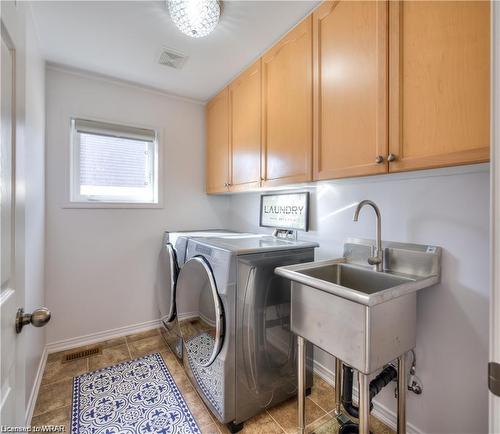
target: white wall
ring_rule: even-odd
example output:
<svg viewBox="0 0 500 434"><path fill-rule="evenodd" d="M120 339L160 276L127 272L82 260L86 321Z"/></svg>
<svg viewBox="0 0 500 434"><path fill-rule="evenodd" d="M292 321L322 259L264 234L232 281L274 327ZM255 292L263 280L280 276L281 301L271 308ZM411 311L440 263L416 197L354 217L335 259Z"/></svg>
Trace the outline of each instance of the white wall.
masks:
<svg viewBox="0 0 500 434"><path fill-rule="evenodd" d="M45 124L45 63L41 54L30 7L27 7L26 22L26 98L25 119L26 123L25 134L26 175L25 176L26 194L25 225L26 249L25 268L25 309L28 313L45 304L44 276L45 224ZM26 400L30 399L32 393L36 375L45 344L45 328L26 327L23 331L23 340L26 350Z"/></svg>
<svg viewBox="0 0 500 434"><path fill-rule="evenodd" d="M47 339L49 343L158 319L154 288L157 260L163 230L222 227L228 199L219 197L208 197L204 192L204 107L200 104L113 81L50 67L47 72L46 198L47 202L46 245L46 270L47 304L53 313L53 320L47 328ZM159 131L164 158L164 209L74 209L62 208L66 202L69 138L69 121L71 116L87 117L120 123L153 127Z"/></svg>
<svg viewBox="0 0 500 434"><path fill-rule="evenodd" d="M488 431L487 368L488 352L489 250L489 171L487 165L481 165L416 173L317 183L311 190L311 233L301 234L301 238L315 240L321 245L317 252L317 258L337 257L342 254L342 243L348 237L356 236L373 238L375 233L375 217L370 209L363 210L358 223L351 221L355 206L361 199L372 199L379 205L382 215L382 238L388 240L438 245L443 247L442 283L418 293L417 360L417 373L423 382L424 390L420 397L409 393L407 403L408 422L423 433L484 433ZM231 220L234 229L258 231L259 194L240 194L230 198ZM391 385L375 401L396 413L395 389ZM334 371L334 361L325 353L316 350L314 359Z"/></svg>

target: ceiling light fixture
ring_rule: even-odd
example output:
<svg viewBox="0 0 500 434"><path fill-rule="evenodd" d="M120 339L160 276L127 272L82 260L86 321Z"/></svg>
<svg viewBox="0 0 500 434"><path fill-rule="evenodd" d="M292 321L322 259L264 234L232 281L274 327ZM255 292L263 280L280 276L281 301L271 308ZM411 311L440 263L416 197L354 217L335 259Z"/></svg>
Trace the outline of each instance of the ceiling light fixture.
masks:
<svg viewBox="0 0 500 434"><path fill-rule="evenodd" d="M218 23L221 11L220 2L216 0L167 0L167 4L170 15L173 22L178 27L180 31L189 36L197 38L206 36L214 30Z"/></svg>

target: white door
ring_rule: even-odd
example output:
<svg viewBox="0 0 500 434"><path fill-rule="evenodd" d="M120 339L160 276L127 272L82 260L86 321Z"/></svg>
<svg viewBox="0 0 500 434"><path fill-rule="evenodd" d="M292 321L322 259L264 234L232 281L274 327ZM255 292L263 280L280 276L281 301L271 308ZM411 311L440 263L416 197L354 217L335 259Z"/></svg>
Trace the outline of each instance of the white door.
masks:
<svg viewBox="0 0 500 434"><path fill-rule="evenodd" d="M499 76L500 70L500 4L492 1L492 53L493 57L492 80L492 155L491 159L492 165L492 190L491 194L492 218L492 259L491 263L492 273L492 287L490 305L490 349L489 382L490 391L489 398L489 433L500 433L500 265L500 173L500 82Z"/></svg>
<svg viewBox="0 0 500 434"><path fill-rule="evenodd" d="M22 363L15 326L15 320L17 309L24 300L24 296L16 285L16 250L19 246L16 237L16 224L24 224L20 217L16 217L15 209L16 201L15 151L16 147L15 88L15 48L2 22L1 29L1 114L0 135L1 139L0 154L0 224L1 264L0 279L1 283L0 296L0 320L1 324L0 347L0 425L24 425L24 364Z"/></svg>

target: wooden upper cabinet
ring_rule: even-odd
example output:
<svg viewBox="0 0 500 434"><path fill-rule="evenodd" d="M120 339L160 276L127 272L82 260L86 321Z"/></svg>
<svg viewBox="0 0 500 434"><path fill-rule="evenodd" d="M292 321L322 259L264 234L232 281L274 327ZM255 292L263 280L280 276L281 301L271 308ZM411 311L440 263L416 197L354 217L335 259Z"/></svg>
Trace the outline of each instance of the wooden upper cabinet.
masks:
<svg viewBox="0 0 500 434"><path fill-rule="evenodd" d="M228 191L229 179L229 92L227 88L209 101L206 107L207 152L206 159L207 163L206 172L206 187L207 193L219 193Z"/></svg>
<svg viewBox="0 0 500 434"><path fill-rule="evenodd" d="M388 6L386 1L354 1L343 0L334 2L326 1L313 12L314 121L314 179L326 179L367 175L387 172L388 129L388 85L387 81L388 67Z"/></svg>
<svg viewBox="0 0 500 434"><path fill-rule="evenodd" d="M390 32L389 38L390 74L389 78L390 88L389 104L390 108L389 146L396 159L388 165L390 172L482 162L489 160L490 126L490 1L391 1L389 8Z"/></svg>
<svg viewBox="0 0 500 434"><path fill-rule="evenodd" d="M290 183L310 181L312 177L312 18L310 15L293 29L262 57L262 92L263 114L262 122L263 160L263 185L269 186Z"/></svg>
<svg viewBox="0 0 500 434"><path fill-rule="evenodd" d="M230 191L239 191L260 186L261 176L261 61L259 60L229 85L229 96L231 127L230 140L231 148L230 167L231 176Z"/></svg>
<svg viewBox="0 0 500 434"><path fill-rule="evenodd" d="M207 193L216 193L328 179L486 162L490 158L490 1L431 0L379 1L336 0L324 2L311 14L289 32L254 64L207 104L206 112L207 134Z"/></svg>

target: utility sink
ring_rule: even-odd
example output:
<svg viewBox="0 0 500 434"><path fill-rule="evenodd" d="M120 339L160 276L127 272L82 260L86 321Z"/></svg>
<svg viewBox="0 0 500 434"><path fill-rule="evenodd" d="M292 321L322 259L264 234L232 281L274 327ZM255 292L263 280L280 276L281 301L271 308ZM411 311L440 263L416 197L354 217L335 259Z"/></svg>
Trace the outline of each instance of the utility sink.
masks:
<svg viewBox="0 0 500 434"><path fill-rule="evenodd" d="M405 283L415 282L414 278L398 276L383 272L378 272L345 263L343 258L339 260L327 261L321 265L313 263L313 267L302 269L299 273L316 280L319 286L322 283L330 283L336 286L342 287L369 295L392 288ZM344 295L348 298L351 298L348 290ZM351 297L356 295L352 292ZM331 290L335 293L335 288ZM369 302L369 297L365 299ZM341 295L340 291L337 292Z"/></svg>
<svg viewBox="0 0 500 434"><path fill-rule="evenodd" d="M344 244L344 254L341 258L276 268L276 273L292 281L291 309L291 327L292 331L337 357L347 364L365 374L373 372L416 346L416 291L440 282L441 249L437 246L383 242L385 270L376 272L367 262L374 252L374 243L369 240L354 239Z"/></svg>

